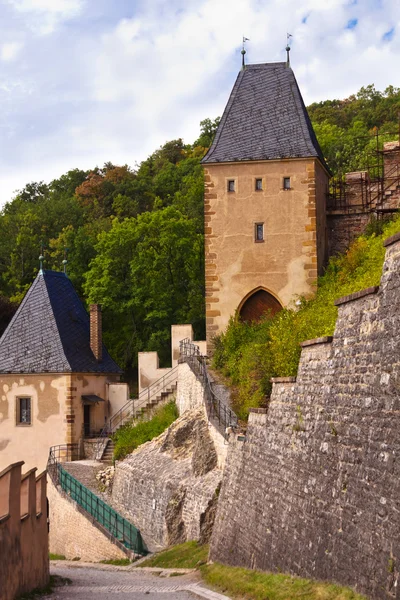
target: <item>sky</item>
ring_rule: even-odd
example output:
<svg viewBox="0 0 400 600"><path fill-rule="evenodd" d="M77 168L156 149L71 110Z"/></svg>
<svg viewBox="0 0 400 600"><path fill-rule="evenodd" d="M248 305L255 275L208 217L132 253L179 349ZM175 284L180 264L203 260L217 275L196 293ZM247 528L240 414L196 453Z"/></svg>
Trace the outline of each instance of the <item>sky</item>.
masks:
<svg viewBox="0 0 400 600"><path fill-rule="evenodd" d="M388 85L400 86L400 0L0 0L0 207L31 181L50 181L73 168L90 169L109 161L133 167L168 140L182 138L190 144L198 137L200 120L221 116L241 65L242 36L248 37L246 60L250 63L282 61L286 59L286 34L291 33L291 63L306 104L327 99L344 98L372 82L382 92Z"/></svg>

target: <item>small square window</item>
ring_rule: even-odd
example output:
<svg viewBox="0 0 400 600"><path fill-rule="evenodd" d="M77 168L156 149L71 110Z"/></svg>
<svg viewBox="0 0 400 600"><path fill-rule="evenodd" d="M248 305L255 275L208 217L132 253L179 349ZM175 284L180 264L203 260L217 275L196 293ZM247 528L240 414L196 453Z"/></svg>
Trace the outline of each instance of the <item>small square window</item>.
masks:
<svg viewBox="0 0 400 600"><path fill-rule="evenodd" d="M262 178L256 178L255 181L255 190L258 191L262 191L263 189L263 185Z"/></svg>
<svg viewBox="0 0 400 600"><path fill-rule="evenodd" d="M31 425L31 398L27 397L17 398L17 424L27 425Z"/></svg>
<svg viewBox="0 0 400 600"><path fill-rule="evenodd" d="M291 184L290 177L284 177L283 180L283 189L286 190L290 190L291 188Z"/></svg>
<svg viewBox="0 0 400 600"><path fill-rule="evenodd" d="M227 185L227 191L230 192L235 192L235 180L228 180Z"/></svg>
<svg viewBox="0 0 400 600"><path fill-rule="evenodd" d="M262 223L256 223L255 226L255 242L260 242L264 241L264 224Z"/></svg>

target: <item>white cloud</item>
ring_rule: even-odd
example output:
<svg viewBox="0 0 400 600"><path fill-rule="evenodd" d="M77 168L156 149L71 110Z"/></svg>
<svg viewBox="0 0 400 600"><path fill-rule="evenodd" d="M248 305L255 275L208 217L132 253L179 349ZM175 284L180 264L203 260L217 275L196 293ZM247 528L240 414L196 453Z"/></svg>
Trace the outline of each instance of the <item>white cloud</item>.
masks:
<svg viewBox="0 0 400 600"><path fill-rule="evenodd" d="M400 2L396 0L365 0L353 4L339 0L246 0L228 5L226 0L134 0L9 0L15 24L24 31L2 31L0 56L3 60L0 76L0 132L7 141L7 151L0 158L0 172L3 198L32 179L48 180L74 167L89 168L107 161L132 164L143 159L166 140L181 137L190 143L197 136L201 119L221 115L240 67L242 34L249 38L246 59L250 62L285 61L286 32L292 33L291 62L306 103L332 98L343 98L372 82L381 90L390 84L399 85L394 67L400 52ZM394 27L393 39L385 42L381 38ZM22 39L25 45L18 49L11 44ZM68 29L58 26L69 19ZM37 37L38 32L54 35ZM356 20L352 30L345 27Z"/></svg>
<svg viewBox="0 0 400 600"><path fill-rule="evenodd" d="M0 48L0 59L7 62L15 59L20 52L23 46L23 44L19 42L9 42L1 45Z"/></svg>
<svg viewBox="0 0 400 600"><path fill-rule="evenodd" d="M53 32L60 22L73 18L79 15L83 7L83 0L7 0L19 13L27 13L30 20L30 25L33 30L40 34L45 35Z"/></svg>

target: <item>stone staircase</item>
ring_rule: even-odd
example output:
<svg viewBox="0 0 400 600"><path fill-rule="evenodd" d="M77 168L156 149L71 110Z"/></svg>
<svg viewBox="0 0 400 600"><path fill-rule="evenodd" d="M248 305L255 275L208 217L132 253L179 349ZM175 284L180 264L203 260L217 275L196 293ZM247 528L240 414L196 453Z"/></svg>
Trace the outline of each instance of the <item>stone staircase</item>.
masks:
<svg viewBox="0 0 400 600"><path fill-rule="evenodd" d="M167 387L162 391L155 396L150 399L145 405L139 408L134 412L135 418L141 418L145 416L162 402L167 401L175 395L177 388L177 382Z"/></svg>
<svg viewBox="0 0 400 600"><path fill-rule="evenodd" d="M110 437L104 451L100 462L106 466L109 466L113 464L114 448L114 443L113 441Z"/></svg>
<svg viewBox="0 0 400 600"><path fill-rule="evenodd" d="M171 377L167 378L163 377L162 380L158 381L147 390L142 392L137 400L132 399L113 416L100 435L96 453L96 459L105 465L111 465L113 462L114 445L110 435L115 433L121 427L125 424L130 421L151 419L154 410L158 405L167 401L175 395L177 388L177 373L176 368L171 370ZM108 443L105 442L108 437Z"/></svg>

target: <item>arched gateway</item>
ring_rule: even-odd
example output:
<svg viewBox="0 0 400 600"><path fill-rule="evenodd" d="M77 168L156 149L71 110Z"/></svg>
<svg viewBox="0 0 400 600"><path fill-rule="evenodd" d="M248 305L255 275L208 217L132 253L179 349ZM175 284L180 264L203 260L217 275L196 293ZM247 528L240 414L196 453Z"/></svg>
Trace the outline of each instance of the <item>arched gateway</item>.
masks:
<svg viewBox="0 0 400 600"><path fill-rule="evenodd" d="M239 308L239 313L242 320L247 322L258 321L267 313L272 316L282 309L280 302L270 293L263 289L256 290L247 297Z"/></svg>

